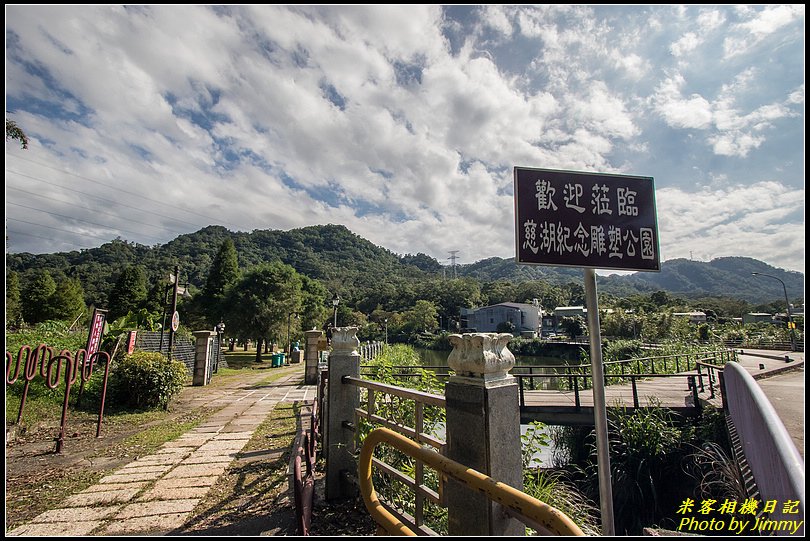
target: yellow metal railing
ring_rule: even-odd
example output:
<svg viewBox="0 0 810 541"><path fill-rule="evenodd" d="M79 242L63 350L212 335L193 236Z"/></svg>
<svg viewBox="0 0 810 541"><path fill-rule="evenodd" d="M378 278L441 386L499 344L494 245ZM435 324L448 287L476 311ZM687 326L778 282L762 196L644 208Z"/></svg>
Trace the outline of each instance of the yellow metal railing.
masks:
<svg viewBox="0 0 810 541"><path fill-rule="evenodd" d="M514 516L543 535L584 535L581 529L566 515L557 509L538 500L506 484L496 481L488 476L452 460L432 450L424 448L408 438L386 428L377 428L368 434L363 443L358 464L358 474L361 490L367 509L376 522L391 535L416 535L411 529L384 507L377 496L372 479L372 462L374 450L378 444L385 443L431 467L441 474L452 478L473 490L483 493L492 500L502 505Z"/></svg>

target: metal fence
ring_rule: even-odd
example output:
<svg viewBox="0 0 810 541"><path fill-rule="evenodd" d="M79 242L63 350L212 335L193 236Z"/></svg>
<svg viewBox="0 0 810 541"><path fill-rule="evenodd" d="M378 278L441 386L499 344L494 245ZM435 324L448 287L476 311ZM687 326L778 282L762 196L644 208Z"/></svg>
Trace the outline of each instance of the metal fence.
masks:
<svg viewBox="0 0 810 541"><path fill-rule="evenodd" d="M195 341L186 337L175 335L172 351L172 358L181 362L185 365L188 371L189 375L193 375L195 363ZM163 334L161 349L161 331L138 331L136 339L136 348L143 351L156 352L161 351L165 353L168 351L168 335ZM218 357L214 361L214 365L218 368L227 368L227 363L223 354L219 335L213 335L213 349Z"/></svg>
<svg viewBox="0 0 810 541"><path fill-rule="evenodd" d="M361 394L361 407L356 408L354 425L356 440L359 448L361 433L361 420L365 420L370 426L384 426L421 444L430 446L440 451L446 443L434 433L433 423L426 423L426 410L437 409L442 410L438 415L443 419L446 406L445 397L359 378L345 376L342 383L356 386ZM380 498L382 505L390 512L396 515L412 529L422 534L437 535L435 531L425 524L426 502L442 507L445 505L441 493L441 479L433 479L439 483L434 489L430 487L425 475L424 462L417 459L413 465L412 476L400 471L396 466L374 457L373 465L391 480L410 489L414 496L412 502L408 500L407 509L403 509L384 497ZM409 420L413 425L406 424Z"/></svg>

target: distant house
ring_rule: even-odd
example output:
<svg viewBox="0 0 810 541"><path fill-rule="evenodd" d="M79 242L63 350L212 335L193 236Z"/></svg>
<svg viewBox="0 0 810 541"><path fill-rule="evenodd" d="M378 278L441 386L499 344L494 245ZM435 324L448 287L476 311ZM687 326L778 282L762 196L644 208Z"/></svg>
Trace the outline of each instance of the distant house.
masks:
<svg viewBox="0 0 810 541"><path fill-rule="evenodd" d="M543 317L542 330L542 336L547 337L562 333L561 323L564 317L580 317L584 319L587 317L587 308L583 306L564 306L555 308L552 314Z"/></svg>
<svg viewBox="0 0 810 541"><path fill-rule="evenodd" d="M475 309L461 309L461 315L462 325L467 329L477 332L497 332L498 326L508 321L514 325L514 333L538 333L540 329L542 311L538 304L512 303L506 302Z"/></svg>
<svg viewBox="0 0 810 541"><path fill-rule="evenodd" d="M742 320L743 324L756 323L773 323L773 315L768 313L748 313L744 314Z"/></svg>
<svg viewBox="0 0 810 541"><path fill-rule="evenodd" d="M559 319L564 317L568 317L579 316L583 318L587 316L587 308L583 306L566 306L562 307L558 307L554 309L554 315Z"/></svg>
<svg viewBox="0 0 810 541"><path fill-rule="evenodd" d="M671 315L678 317L684 317L688 318L689 322L695 324L706 323L707 319L706 313L701 311L695 311L691 312L676 312Z"/></svg>

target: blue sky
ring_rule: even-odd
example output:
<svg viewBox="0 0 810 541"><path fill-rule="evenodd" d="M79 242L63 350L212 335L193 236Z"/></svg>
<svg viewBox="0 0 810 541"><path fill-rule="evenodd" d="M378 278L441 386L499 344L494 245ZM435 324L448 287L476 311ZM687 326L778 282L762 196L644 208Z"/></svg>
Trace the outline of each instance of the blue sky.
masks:
<svg viewBox="0 0 810 541"><path fill-rule="evenodd" d="M447 264L448 251L457 249L460 264L493 256L514 257L512 167L517 166L650 176L655 177L661 259L749 256L782 268L804 272L804 6L287 6L6 6L6 117L17 122L32 140L28 150L6 141L6 226L8 251L42 253L94 247L118 237L152 246L215 223L233 230L284 229L335 222L399 254L425 252Z"/></svg>

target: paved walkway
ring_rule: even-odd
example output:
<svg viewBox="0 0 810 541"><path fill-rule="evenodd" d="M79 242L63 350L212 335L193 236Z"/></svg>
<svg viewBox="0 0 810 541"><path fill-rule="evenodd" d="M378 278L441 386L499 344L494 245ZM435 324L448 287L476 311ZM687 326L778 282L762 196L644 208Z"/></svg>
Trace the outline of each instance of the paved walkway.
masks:
<svg viewBox="0 0 810 541"><path fill-rule="evenodd" d="M315 399L315 386L303 386L303 365L293 365L282 369L284 376L269 384L257 383L273 373L268 371L225 387L212 388L209 396L200 398L213 406L225 406L202 424L176 439L166 443L154 453L140 458L102 478L98 483L66 499L59 508L42 513L29 523L8 532L6 536L56 536L166 534L183 525L192 515L194 509L249 440L256 429L279 402Z"/></svg>

